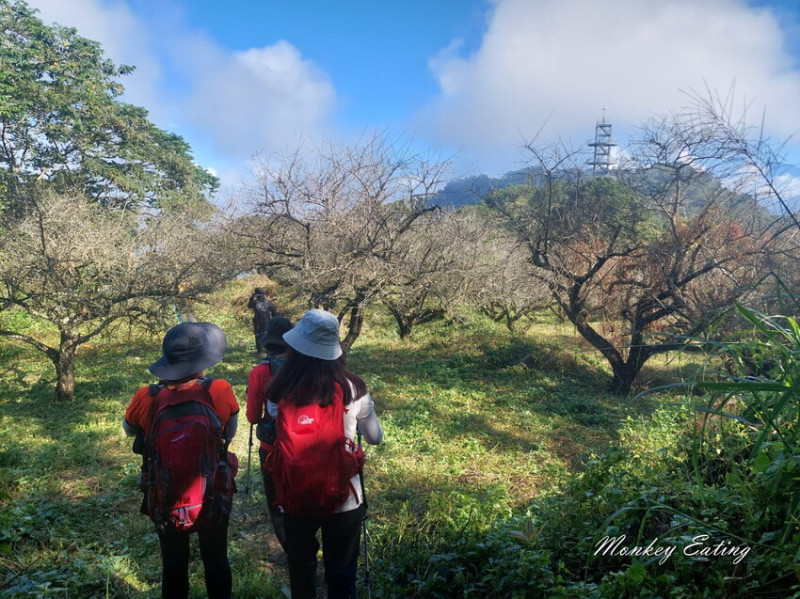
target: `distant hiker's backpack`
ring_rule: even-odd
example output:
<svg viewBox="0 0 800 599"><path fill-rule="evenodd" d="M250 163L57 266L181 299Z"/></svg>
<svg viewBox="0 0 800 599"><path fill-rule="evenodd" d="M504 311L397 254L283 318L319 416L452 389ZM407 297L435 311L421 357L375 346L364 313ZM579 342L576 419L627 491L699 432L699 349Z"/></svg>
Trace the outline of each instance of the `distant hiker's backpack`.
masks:
<svg viewBox="0 0 800 599"><path fill-rule="evenodd" d="M258 294L253 297L252 308L254 312L254 317L265 321L269 320L271 313L270 309L272 305L271 301L264 295Z"/></svg>
<svg viewBox="0 0 800 599"><path fill-rule="evenodd" d="M154 398L153 408L155 415L151 429L145 434L142 488L144 495L142 509L161 529L169 527L183 531L191 531L199 524L218 522L222 516L230 513L232 494L235 490L234 478L239 467L236 455L228 451L219 418L215 412L208 390L212 379L202 379L201 384L179 391L151 384L149 392Z"/></svg>
<svg viewBox="0 0 800 599"><path fill-rule="evenodd" d="M253 299L253 307L254 311L264 313L268 312L269 305L266 296L262 294L256 294Z"/></svg>
<svg viewBox="0 0 800 599"><path fill-rule="evenodd" d="M272 474L276 492L276 503L288 514L316 516L332 513L347 500L351 492L356 493L351 481L352 477L360 472L365 462L364 451L351 440L345 437L343 417L345 412L341 387L337 383L333 401L328 406L322 407L315 402L299 408L290 398L281 400L279 404L276 439L267 461L267 467Z"/></svg>

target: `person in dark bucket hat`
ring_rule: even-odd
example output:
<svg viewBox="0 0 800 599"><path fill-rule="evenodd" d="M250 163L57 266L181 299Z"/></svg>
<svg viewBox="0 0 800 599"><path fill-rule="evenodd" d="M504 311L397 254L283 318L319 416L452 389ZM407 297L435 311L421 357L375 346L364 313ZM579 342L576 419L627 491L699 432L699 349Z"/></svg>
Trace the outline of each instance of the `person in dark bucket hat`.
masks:
<svg viewBox="0 0 800 599"><path fill-rule="evenodd" d="M148 368L150 372L162 380L175 381L205 370L217 364L223 359L227 346L227 340L223 331L216 324L205 322L184 322L172 328L166 333L162 345L162 356Z"/></svg>
<svg viewBox="0 0 800 599"><path fill-rule="evenodd" d="M155 429L158 408L192 401L209 405L219 419L223 438L218 441L227 445L236 433L239 406L231 385L223 379L210 379L205 377L205 370L217 364L223 359L227 346L226 335L217 325L207 322L183 322L167 330L162 343L162 355L148 367L149 371L159 379L158 385L145 385L137 391L125 412L123 428L127 435L137 437L137 442L146 433ZM207 594L210 599L230 599L232 595L232 575L227 550L228 527L230 515L229 510L211 521L200 524L190 532L169 526L156 525L162 557L162 597L186 599L189 595L190 534L197 532L204 569Z"/></svg>
<svg viewBox="0 0 800 599"><path fill-rule="evenodd" d="M294 326L288 318L281 316L275 316L269 320L260 342L267 352L267 358L252 368L249 374L246 392L247 399L246 416L249 423L256 426L257 436L260 442L259 456L268 514L273 527L273 531L282 548L286 545L282 511L275 503L275 490L271 474L265 467L265 460L272 447L276 432L274 414L268 412L266 397L266 389L283 363L288 347L282 336ZM272 561L285 561L285 555L280 554L267 556Z"/></svg>
<svg viewBox="0 0 800 599"><path fill-rule="evenodd" d="M267 323L266 328L260 339L261 345L266 349L268 356L285 352L287 345L282 336L291 329L293 325L289 319L283 316L275 316Z"/></svg>
<svg viewBox="0 0 800 599"><path fill-rule="evenodd" d="M342 409L342 433L353 448L358 430L368 444L379 444L384 436L376 415L373 401L363 380L346 368L339 338L339 322L335 315L327 311L315 309L307 311L294 327L282 336L288 347L286 359L266 391L268 412L278 420L279 435L267 464L273 468L273 477L279 504L281 497L291 500L292 481L280 474L281 450L289 436L281 423L287 414L296 414L308 405L313 413L322 414ZM327 594L330 598L356 597L356 578L361 526L364 513L364 492L357 473L350 480L344 503L323 514L310 507L308 513L302 511L284 510L285 549L287 556L292 598L303 599L316 597L316 578L318 543L317 532L322 529L322 548ZM331 453L315 451L325 461L319 466L323 469L335 462L330 460Z"/></svg>

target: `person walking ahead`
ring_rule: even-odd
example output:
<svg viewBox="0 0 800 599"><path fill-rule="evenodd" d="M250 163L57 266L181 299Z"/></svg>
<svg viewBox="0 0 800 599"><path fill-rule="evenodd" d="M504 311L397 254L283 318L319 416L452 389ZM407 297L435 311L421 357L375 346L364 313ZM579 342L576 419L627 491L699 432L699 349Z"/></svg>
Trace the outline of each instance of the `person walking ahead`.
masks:
<svg viewBox="0 0 800 599"><path fill-rule="evenodd" d="M257 426L257 435L260 441L259 455L268 513L276 536L281 546L285 545L285 536L282 511L275 503L275 491L271 475L267 470L265 464L266 458L273 446L275 430L275 414L269 414L267 408L266 389L285 359L288 347L282 336L292 328L291 321L279 315L268 322L263 340L267 353L267 358L254 367L249 373L246 391L247 402L246 407L246 415L248 422Z"/></svg>
<svg viewBox="0 0 800 599"><path fill-rule="evenodd" d="M197 532L209 599L230 599L232 591L232 575L227 553L227 536L235 470L235 455L227 451L227 445L236 432L239 406L230 384L225 379L204 379L204 371L222 360L227 344L224 332L212 323L184 322L168 330L162 343L163 355L148 368L159 380L159 384L141 387L124 413L123 428L128 435L135 436L145 442L137 448L146 457L143 470L145 498L141 509L155 521L162 557L162 598L167 599L187 599L189 594L190 533Z"/></svg>
<svg viewBox="0 0 800 599"><path fill-rule="evenodd" d="M253 317L252 321L256 347L256 353L260 354L264 349L265 344L263 340L267 324L271 318L277 315L277 310L273 302L267 296L264 288L256 287L248 302L248 308L253 309Z"/></svg>
<svg viewBox="0 0 800 599"><path fill-rule="evenodd" d="M285 544L293 599L312 599L316 597L317 533L321 528L323 557L328 599L351 599L356 597L356 577L363 507L363 490L358 477L364 454L354 443L358 429L369 444L378 444L382 441L383 432L375 414L374 405L363 380L345 367L339 340L339 322L333 314L320 310L309 310L283 338L289 347L286 360L267 389L268 408L271 412L277 407L277 438L266 461L273 475L278 505L284 510Z"/></svg>

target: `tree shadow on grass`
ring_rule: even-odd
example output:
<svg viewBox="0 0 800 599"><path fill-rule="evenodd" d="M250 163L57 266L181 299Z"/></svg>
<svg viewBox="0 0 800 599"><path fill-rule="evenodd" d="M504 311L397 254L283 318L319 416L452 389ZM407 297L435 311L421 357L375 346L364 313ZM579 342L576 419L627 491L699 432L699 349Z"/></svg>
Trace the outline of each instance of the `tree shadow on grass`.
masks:
<svg viewBox="0 0 800 599"><path fill-rule="evenodd" d="M487 343L465 344L463 353L447 353L448 346L438 349L435 340L422 350L410 350L396 346L367 345L355 349L349 358L350 366L367 380L375 398L379 416L387 415L395 427L422 428L435 438L450 439L464 436L473 438L485 451L498 446L522 454L540 451L551 452L563 460L569 471L580 470L588 457L617 440L620 423L633 412L648 417L659 405L655 397L632 398L607 393L607 373L574 351L564 351L524 339L518 339L504 345Z"/></svg>
<svg viewBox="0 0 800 599"><path fill-rule="evenodd" d="M160 355L160 344L152 339L128 339L121 342L107 341L82 348L78 357L75 400L68 402L54 402L52 366L44 355L27 348L12 348L18 366L5 376L0 392L0 414L9 425L0 434L0 485L8 495L0 500L1 510L14 510L14 520L24 528L9 532L18 541L20 567L38 559L29 574L56 587L62 581L78 580L78 572L84 579L101 567L97 564L118 559L127 560L129 572L123 578L110 569L97 576L96 586L67 587L77 596L104 596L108 584L111 597L144 596L123 579L132 577L155 589L146 596L160 596L158 585L160 562L157 538L148 519L138 513L142 494L137 486L140 458L131 452L131 439L124 437L120 424L125 407L138 387L155 381L146 368ZM221 376L235 384L246 384L247 375L256 361L254 354L234 344L230 346L224 362L210 371L211 376ZM264 597L258 577L244 597ZM193 575L193 586L202 589L202 567ZM231 543L232 560L244 559L235 541ZM38 557L57 553L57 559ZM10 348L3 347L6 357Z"/></svg>
<svg viewBox="0 0 800 599"><path fill-rule="evenodd" d="M382 456L391 457L389 448L370 448L367 487L379 545L404 508L433 535L439 527L465 527L488 517L493 505L505 503L519 508L553 473L540 467L553 457L568 471L579 470L589 453L601 451L617 437L621 421L631 413L649 415L658 405L656 398L623 398L605 393L606 372L578 354L524 339L501 343L464 343L463 351L453 352L453 343L430 342L419 346L358 344L351 353L350 366L367 380L376 400L379 415L392 435L387 441L408 443L410 459L396 473L381 467ZM159 356L159 343L131 340L86 349L80 357L76 401L64 405L52 402L52 388L43 375L33 385L23 366L14 376L13 386L0 392L3 414L22 427L32 426L40 437L6 444L0 458L0 467L11 468L21 457L38 466L43 490L14 502L34 511L47 502L70 510L69 522L97 520L99 514L128 514L118 522L111 519L102 534L87 528L80 545L95 544L103 557L124 554L137 561L145 549L158 551L148 522L136 524L134 528L151 541L132 540L130 529L119 522L146 519L138 514L139 491L135 484L137 460L118 427L116 436L86 423L108 417L118 423L133 392L148 381L147 366ZM232 344L223 364L211 372L242 386L256 359L246 344ZM451 463L428 468L418 467L427 459L440 459L435 450L446 440L454 447ZM245 559L249 544L235 538L238 528L245 524L234 519L231 530L234 559ZM515 468L501 469L498 461L504 459L526 461ZM43 530L55 530L58 536L72 534L45 521ZM115 537L130 543L128 552L107 539ZM7 431L0 439L16 437ZM19 477L33 475L20 469ZM153 573L141 574L150 581Z"/></svg>
<svg viewBox="0 0 800 599"><path fill-rule="evenodd" d="M159 597L160 557L157 538L150 520L139 512L141 493L138 484L140 457L131 452L129 439L119 435L109 435L105 426L100 431L86 425L85 407L76 402L65 406L51 422L55 425L44 434L28 435L22 439L0 444L0 482L7 496L0 499L0 510L13 514L13 522L3 529L14 542L13 559L6 560L6 566L18 570L35 561L28 574L32 580L68 588L70 596L101 597ZM230 552L235 580L244 575L251 561L239 537L241 523L236 512L230 531ZM194 538L192 572L193 597L203 596L202 567ZM260 583L257 577L248 575L250 592L235 596L248 597L280 596L258 591L270 585ZM236 511L242 507L245 467L242 459L239 495L236 499ZM34 407L35 419L46 421L46 409ZM121 559L125 577L117 574L114 565ZM254 531L263 534L263 517ZM142 586L152 588L147 594L141 591ZM111 593L105 594L107 583Z"/></svg>

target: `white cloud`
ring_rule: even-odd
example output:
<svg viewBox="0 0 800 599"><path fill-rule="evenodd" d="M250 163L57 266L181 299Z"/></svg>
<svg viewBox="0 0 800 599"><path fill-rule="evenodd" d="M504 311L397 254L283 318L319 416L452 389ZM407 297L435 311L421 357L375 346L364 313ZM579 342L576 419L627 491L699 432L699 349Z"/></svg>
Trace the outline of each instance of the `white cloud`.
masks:
<svg viewBox="0 0 800 599"><path fill-rule="evenodd" d="M781 198L787 203L789 208L795 211L800 210L800 176L789 173L785 173L780 175L776 178L775 185L781 195Z"/></svg>
<svg viewBox="0 0 800 599"><path fill-rule="evenodd" d="M230 54L209 43L194 43L191 53L185 43L178 48L193 82L184 106L192 123L210 135L222 153L247 159L259 151L269 151L297 144L303 135L314 135L326 130L336 102L336 92L327 75L301 56L300 52L288 42L280 41L273 45Z"/></svg>
<svg viewBox="0 0 800 599"><path fill-rule="evenodd" d="M179 4L163 2L153 14L134 14L125 0L31 0L31 6L39 8L42 21L75 27L81 36L100 42L107 56L118 64L133 64L137 69L121 81L126 88L124 100L147 108L153 121L160 127L182 135L191 144L198 162L234 179L246 178L248 158L259 152L269 152L297 145L301 137L323 136L331 131L329 120L335 107L336 92L328 76L307 59L290 43L283 41L264 47L232 52L225 49L203 32L188 28Z"/></svg>
<svg viewBox="0 0 800 599"><path fill-rule="evenodd" d="M493 0L493 10L479 49L468 56L457 39L430 60L430 68L439 85L440 92L406 129L415 131L416 142L431 141L445 153L458 152L458 166L496 175L526 159L518 147L541 129L543 138L559 137L579 147L593 137L595 123L604 110L614 126L614 137L621 140L645 118L679 108L687 100L680 90L712 88L725 93L735 81L737 96L752 102L752 117L757 123L765 105L768 133L779 142L800 130L800 73L785 48L785 33L771 13L746 6L745 0ZM42 20L76 27L82 36L98 40L114 62L137 65L135 73L123 79L127 101L146 107L157 125L186 137L199 163L222 173L240 172L246 178L246 160L251 156L297 146L300 139L339 138L334 121L339 95L328 75L286 40L238 52L227 50L207 34L188 25L179 2L160 0L147 11L134 12L125 0L30 0L31 5L40 8ZM800 154L796 137L791 150Z"/></svg>
<svg viewBox="0 0 800 599"><path fill-rule="evenodd" d="M756 123L764 106L771 131L780 140L800 129L800 72L793 69L778 22L768 11L754 9L737 0L615 0L607 3L590 0L497 0L481 48L470 56L459 56L457 44L446 48L429 63L442 91L420 116L419 129L430 131L437 142L462 149L465 155L479 160L482 155L523 159L518 147L523 139L529 140L544 126L542 137L568 139L578 147L594 136L593 126L605 108L616 137L630 131L645 118L678 109L687 100L680 90L712 88L725 94L734 82L739 96L753 102Z"/></svg>

